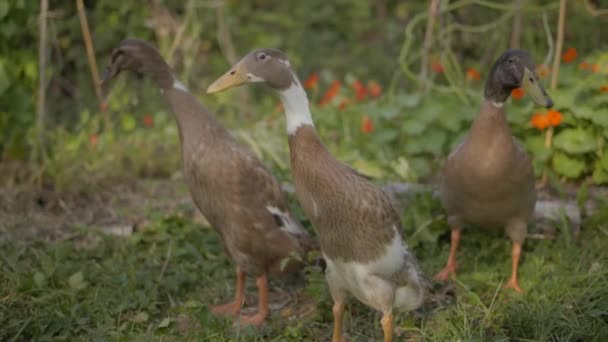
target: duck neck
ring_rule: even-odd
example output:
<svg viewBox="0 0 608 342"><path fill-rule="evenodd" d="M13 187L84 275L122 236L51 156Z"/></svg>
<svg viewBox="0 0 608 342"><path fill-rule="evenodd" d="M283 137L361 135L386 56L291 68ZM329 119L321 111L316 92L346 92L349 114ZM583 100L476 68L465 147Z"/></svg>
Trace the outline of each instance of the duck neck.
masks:
<svg viewBox="0 0 608 342"><path fill-rule="evenodd" d="M489 75L485 85L484 94L485 99L493 104L497 107L502 107L510 95L511 91L516 88L514 87L505 85L501 79L499 73L498 68L494 67Z"/></svg>
<svg viewBox="0 0 608 342"><path fill-rule="evenodd" d="M298 79L294 76L295 81L288 88L279 91L280 97L285 111L287 131L289 135L293 135L299 127L306 125L314 127L309 106L309 102L305 91Z"/></svg>

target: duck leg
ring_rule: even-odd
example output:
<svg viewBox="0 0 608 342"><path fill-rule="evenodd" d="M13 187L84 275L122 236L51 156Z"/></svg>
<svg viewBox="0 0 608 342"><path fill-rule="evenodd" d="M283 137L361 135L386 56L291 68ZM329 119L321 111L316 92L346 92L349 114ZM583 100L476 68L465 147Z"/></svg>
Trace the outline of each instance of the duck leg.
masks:
<svg viewBox="0 0 608 342"><path fill-rule="evenodd" d="M245 325L261 326L269 314L268 295L268 283L266 274L263 274L256 279L256 284L258 288L258 293L259 297L258 302L258 312L251 316L243 316L241 319L241 323Z"/></svg>
<svg viewBox="0 0 608 342"><path fill-rule="evenodd" d="M505 288L510 288L520 293L523 293L523 291L519 285L518 280L518 270L519 260L521 255L522 249L523 244L525 240L527 232L527 223L520 219L514 219L506 225L506 232L513 242L512 249L512 270L510 278L505 285Z"/></svg>
<svg viewBox="0 0 608 342"><path fill-rule="evenodd" d="M444 281L448 279L451 274L456 275L457 264L456 257L458 247L460 242L461 232L460 226L452 226L451 235L451 239L450 250L446 266L438 273L434 277L435 280Z"/></svg>
<svg viewBox="0 0 608 342"><path fill-rule="evenodd" d="M212 313L216 315L221 315L236 316L240 312L244 299L244 290L245 274L238 266L236 269L236 279L235 296L233 301L225 304L211 307Z"/></svg>
<svg viewBox="0 0 608 342"><path fill-rule="evenodd" d="M385 312L381 320L381 324L383 329L384 337L384 342L390 342L392 341L393 329L393 316L392 311L388 311L390 312Z"/></svg>
<svg viewBox="0 0 608 342"><path fill-rule="evenodd" d="M345 307L344 303L339 301L335 301L332 310L334 321L332 340L332 342L342 342L344 341L342 333L343 316Z"/></svg>
<svg viewBox="0 0 608 342"><path fill-rule="evenodd" d="M510 288L520 293L523 293L523 291L519 285L518 280L518 266L522 248L522 243L517 242L513 242L512 251L512 269L511 276L505 286L506 288Z"/></svg>

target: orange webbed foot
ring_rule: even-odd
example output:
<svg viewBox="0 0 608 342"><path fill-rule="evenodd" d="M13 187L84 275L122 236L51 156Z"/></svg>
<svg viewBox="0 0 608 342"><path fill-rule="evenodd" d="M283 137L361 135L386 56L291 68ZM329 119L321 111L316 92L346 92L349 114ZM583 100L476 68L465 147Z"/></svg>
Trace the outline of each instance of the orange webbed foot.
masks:
<svg viewBox="0 0 608 342"><path fill-rule="evenodd" d="M505 286L503 287L512 289L521 294L523 294L523 291L519 285L517 279L515 279L511 278L505 285Z"/></svg>
<svg viewBox="0 0 608 342"><path fill-rule="evenodd" d="M241 303L239 302L234 301L232 302L220 305L212 306L210 309L213 314L218 315L234 316L238 315L241 309Z"/></svg>
<svg viewBox="0 0 608 342"><path fill-rule="evenodd" d="M265 321L268 315L268 313L259 312L255 314L250 316L242 316L240 320L240 325L249 325L257 327L260 327ZM239 320L235 321L234 325L239 325Z"/></svg>
<svg viewBox="0 0 608 342"><path fill-rule="evenodd" d="M445 267L433 277L434 280L439 281L445 281L449 279L451 275L455 276L456 274L456 266L457 265L453 264L452 265L448 265Z"/></svg>

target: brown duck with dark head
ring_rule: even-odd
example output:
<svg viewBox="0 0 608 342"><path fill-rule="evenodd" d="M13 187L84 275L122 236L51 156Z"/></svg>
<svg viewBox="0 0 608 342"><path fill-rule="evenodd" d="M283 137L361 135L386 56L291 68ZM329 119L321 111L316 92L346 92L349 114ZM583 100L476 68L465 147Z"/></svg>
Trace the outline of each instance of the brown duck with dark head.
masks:
<svg viewBox="0 0 608 342"><path fill-rule="evenodd" d="M314 246L314 242L289 210L285 197L278 182L250 150L239 144L183 84L178 81L171 69L153 46L141 40L126 39L112 53L111 64L107 69L102 83L104 92L108 93L110 81L122 71L127 70L150 76L160 88L162 94L174 115L178 125L182 150L183 174L191 195L197 207L220 235L227 253L236 264L237 281L234 302L213 307L212 311L217 314L238 315L244 300L244 286L245 274L255 276L259 294L259 308L255 315L242 318L241 322L246 324L261 325L269 313L267 298L268 289L267 274L286 273L299 269L303 264L295 259L303 260L307 250Z"/></svg>
<svg viewBox="0 0 608 342"><path fill-rule="evenodd" d="M521 251L527 232L527 225L534 210L536 198L535 189L535 180L531 160L523 146L513 137L506 118L504 109L505 103L513 89L523 87L528 95L539 105L549 108L554 104L538 80L533 61L527 52L519 50L507 50L494 64L486 82L484 101L465 140L450 154L443 168L440 190L440 198L448 216L448 222L451 229L451 246L448 261L444 269L434 277L438 280L445 280L456 271L456 253L460 239L460 233L466 223L488 228L503 227L513 242L512 253L512 272L506 286L522 293L518 280L517 272Z"/></svg>
<svg viewBox="0 0 608 342"><path fill-rule="evenodd" d="M332 156L318 135L312 120L306 93L286 56L280 51L273 49L262 49L251 52L208 88L210 93L253 82L264 82L279 93L286 115L292 172L297 196L305 212L310 219L318 236L322 252L327 263L326 276L334 303L333 309L334 321L333 342L342 341L342 321L345 299L349 293L367 305L383 313L382 324L385 341L391 341L392 335L393 309L412 310L421 305L424 288L416 260L403 241L400 220L387 195L377 187Z"/></svg>

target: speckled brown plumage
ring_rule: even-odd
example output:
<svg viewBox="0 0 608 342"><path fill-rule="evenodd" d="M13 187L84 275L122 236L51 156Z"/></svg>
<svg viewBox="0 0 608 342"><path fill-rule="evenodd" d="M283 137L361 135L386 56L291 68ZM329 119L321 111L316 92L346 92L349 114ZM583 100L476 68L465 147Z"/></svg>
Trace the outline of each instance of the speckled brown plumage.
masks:
<svg viewBox="0 0 608 342"><path fill-rule="evenodd" d="M237 294L234 302L220 310L233 314L237 313L242 303L242 272L257 277L260 291L267 289L265 274L289 272L299 269L303 264L296 259L304 260L306 251L313 247L315 243L291 213L278 182L251 151L237 142L229 133L174 76L170 68L154 47L141 40L129 39L120 43L112 55L112 63L106 72L103 88L107 93L110 80L124 70L130 70L148 75L156 82L175 117L178 124L182 150L183 175L195 204L218 233L229 256L237 265ZM260 313L249 322L259 325L267 315L267 303L262 303L265 294L260 293Z"/></svg>
<svg viewBox="0 0 608 342"><path fill-rule="evenodd" d="M402 239L399 218L386 194L351 168L335 159L324 146L314 127L306 93L286 56L276 49L259 49L251 52L208 87L208 92L217 92L246 83L265 82L279 93L285 112L293 177L297 196L305 212L312 222L319 239L322 251L327 264L326 277L334 303L333 309L334 323L333 341L342 341L342 321L346 297L350 294L362 302L383 313L382 325L386 342L392 340L393 309L412 310L421 305L424 291L422 278L416 260Z"/></svg>
<svg viewBox="0 0 608 342"><path fill-rule="evenodd" d="M322 251L329 259L339 259L346 262L353 261L365 263L378 258L384 253L385 246L391 242L395 234L401 234L400 221L386 194L368 181L331 156L319 138L313 127L304 125L289 137L292 173L299 201L313 224L318 235ZM397 233L391 227L398 226Z"/></svg>

